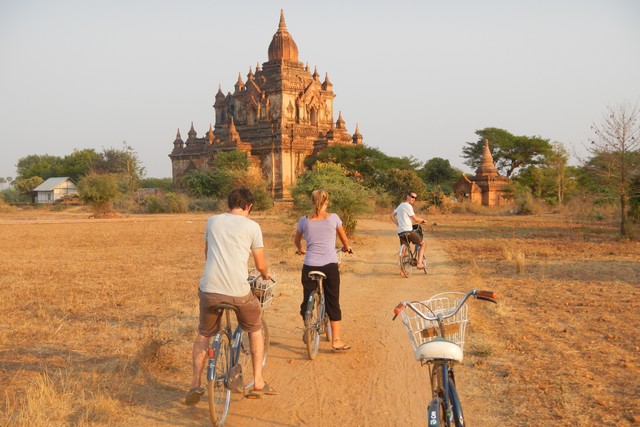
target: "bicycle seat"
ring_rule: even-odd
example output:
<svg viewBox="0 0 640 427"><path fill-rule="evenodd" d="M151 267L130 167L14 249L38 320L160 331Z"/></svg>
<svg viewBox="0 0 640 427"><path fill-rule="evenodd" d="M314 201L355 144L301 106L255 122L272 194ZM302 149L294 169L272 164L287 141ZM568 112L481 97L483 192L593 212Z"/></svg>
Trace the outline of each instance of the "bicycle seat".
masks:
<svg viewBox="0 0 640 427"><path fill-rule="evenodd" d="M417 347L415 351L415 360L424 360L441 359L452 360L457 362L461 362L463 358L463 350L455 343L441 339L434 339L434 340L426 342Z"/></svg>
<svg viewBox="0 0 640 427"><path fill-rule="evenodd" d="M308 277L313 280L318 280L319 278L326 279L326 275L323 272L319 271L311 271L308 273Z"/></svg>
<svg viewBox="0 0 640 427"><path fill-rule="evenodd" d="M210 307L211 312L219 311L221 312L226 309L231 310L235 312L237 312L237 308L234 306L227 303L221 303Z"/></svg>

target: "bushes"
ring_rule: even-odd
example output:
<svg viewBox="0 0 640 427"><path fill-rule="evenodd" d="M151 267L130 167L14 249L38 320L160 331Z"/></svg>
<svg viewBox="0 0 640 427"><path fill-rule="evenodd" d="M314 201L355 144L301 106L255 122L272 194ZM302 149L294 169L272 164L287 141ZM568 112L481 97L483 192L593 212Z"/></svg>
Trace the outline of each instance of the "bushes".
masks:
<svg viewBox="0 0 640 427"><path fill-rule="evenodd" d="M186 213L189 209L189 199L185 194L170 192L165 194L151 195L145 197L144 202L147 213Z"/></svg>

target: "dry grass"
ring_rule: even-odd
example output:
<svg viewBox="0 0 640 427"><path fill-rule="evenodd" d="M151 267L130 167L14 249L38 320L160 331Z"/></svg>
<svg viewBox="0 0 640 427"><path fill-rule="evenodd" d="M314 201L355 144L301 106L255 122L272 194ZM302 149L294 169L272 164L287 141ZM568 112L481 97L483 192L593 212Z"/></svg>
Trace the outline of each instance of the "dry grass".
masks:
<svg viewBox="0 0 640 427"><path fill-rule="evenodd" d="M196 286L202 266L203 225L207 215L167 215L131 217L117 220L78 220L88 214L25 212L0 215L0 252L4 256L0 268L0 382L4 395L0 416L0 426L80 425L128 425L138 409L165 413L190 377L190 366L184 359L190 354L197 308ZM499 306L478 305L466 361L474 367L474 380L488 385L501 419L530 420L517 425L584 425L596 422L606 425L630 425L638 421L640 388L640 351L638 315L640 311L640 242L617 242L615 224L578 221L557 214L526 217L502 216L435 215L431 238L438 239L458 267L468 276L471 286L487 283L501 295ZM278 273L280 294L294 293L299 271L299 259L289 258L295 219L275 214L259 216L273 268ZM40 223L28 223L26 219L38 219Z"/></svg>

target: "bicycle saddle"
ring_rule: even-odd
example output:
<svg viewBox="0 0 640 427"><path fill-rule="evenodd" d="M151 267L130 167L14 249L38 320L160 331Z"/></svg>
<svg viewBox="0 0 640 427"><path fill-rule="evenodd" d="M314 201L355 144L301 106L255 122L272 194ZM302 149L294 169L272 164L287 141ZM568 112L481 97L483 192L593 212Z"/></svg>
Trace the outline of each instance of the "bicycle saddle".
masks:
<svg viewBox="0 0 640 427"><path fill-rule="evenodd" d="M319 277L323 279L326 279L326 275L322 272L318 271L311 271L308 273L308 277L315 280Z"/></svg>
<svg viewBox="0 0 640 427"><path fill-rule="evenodd" d="M437 339L423 343L415 349L415 360L426 360L441 359L452 360L457 362L461 362L463 358L463 351L459 346L452 342L441 339Z"/></svg>

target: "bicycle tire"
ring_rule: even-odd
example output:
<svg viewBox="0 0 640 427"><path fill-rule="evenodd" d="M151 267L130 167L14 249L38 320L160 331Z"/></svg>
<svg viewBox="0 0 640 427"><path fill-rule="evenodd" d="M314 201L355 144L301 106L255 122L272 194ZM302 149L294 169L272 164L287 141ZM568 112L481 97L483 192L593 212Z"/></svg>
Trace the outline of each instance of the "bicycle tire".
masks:
<svg viewBox="0 0 640 427"><path fill-rule="evenodd" d="M214 426L222 426L224 423L228 414L231 397L231 391L227 386L227 380L230 368L231 358L230 336L225 332L219 332L214 339L219 339L219 346L217 346L213 363L213 378L208 379L207 390L209 406L210 420Z"/></svg>
<svg viewBox="0 0 640 427"><path fill-rule="evenodd" d="M320 321L319 317L320 307L320 296L317 291L313 291L309 297L305 314L304 322L305 328L305 340L308 356L312 361L318 354L319 341L318 326Z"/></svg>
<svg viewBox="0 0 640 427"><path fill-rule="evenodd" d="M407 244L403 244L401 250L399 259L400 261L400 266L402 274L407 278L411 277L413 267L412 266L412 262L410 248Z"/></svg>
<svg viewBox="0 0 640 427"><path fill-rule="evenodd" d="M452 412L454 422L456 427L463 427L465 426L461 403L458 395L456 389L455 383L451 369L450 372L448 384L449 400L451 406Z"/></svg>
<svg viewBox="0 0 640 427"><path fill-rule="evenodd" d="M249 333L243 330L241 336L241 343L239 348L238 361L242 368L243 388L239 388L235 391L241 392L251 390L254 384L253 365L250 348L250 340ZM264 318L262 320L262 329L264 344L264 350L262 364L263 368L265 366L267 358L269 346L269 333L267 324Z"/></svg>

